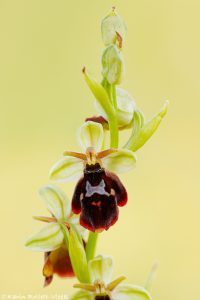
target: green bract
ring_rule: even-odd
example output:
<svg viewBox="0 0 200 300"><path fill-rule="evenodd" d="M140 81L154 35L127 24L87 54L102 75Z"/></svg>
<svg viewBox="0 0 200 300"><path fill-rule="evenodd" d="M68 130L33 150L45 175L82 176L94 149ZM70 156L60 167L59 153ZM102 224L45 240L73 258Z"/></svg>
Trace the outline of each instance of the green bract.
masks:
<svg viewBox="0 0 200 300"><path fill-rule="evenodd" d="M74 287L81 289L71 297L70 300L79 300L77 299L84 300L88 299L94 300L97 296L100 297L107 296L106 300L107 299L120 300L151 300L151 297L147 290L141 287L135 285L127 284L120 284L125 279L124 275L119 277L113 281L110 281L111 279L113 268L113 261L111 257L109 257L100 255L90 261L88 267L89 269L91 282L88 284L75 284Z"/></svg>
<svg viewBox="0 0 200 300"><path fill-rule="evenodd" d="M122 18L116 13L114 7L112 11L112 12L103 19L101 25L102 38L105 45L106 46L110 45L111 44L115 44L117 41L117 37L116 32L120 35L122 39L124 39L127 29L125 24Z"/></svg>
<svg viewBox="0 0 200 300"><path fill-rule="evenodd" d="M141 123L141 115L137 113L135 116L135 122L133 128L132 134L129 140L125 146L125 148L129 149L133 151L136 151L144 145L150 138L156 130L164 117L166 115L168 106L168 102L166 102L162 110L153 118L149 121L144 124Z"/></svg>
<svg viewBox="0 0 200 300"><path fill-rule="evenodd" d="M86 283L90 281L89 277L89 273L88 271L86 254L84 248L82 241L79 238L76 231L72 227L70 231L69 238L69 252L73 269L76 275L80 282L82 282Z"/></svg>
<svg viewBox="0 0 200 300"><path fill-rule="evenodd" d="M78 132L78 139L81 146L84 149L85 153L79 153L67 151L65 153L65 157L60 160L51 168L50 173L50 179L57 181L69 181L77 177L82 176L85 162L89 159L100 160L105 168L113 172L121 173L130 171L134 167L136 162L136 158L133 152L127 149L108 149L106 153L106 151L100 152L97 151L102 148L103 138L103 129L101 124L90 121L83 123ZM87 153L88 149L95 153L92 158L88 158Z"/></svg>
<svg viewBox="0 0 200 300"><path fill-rule="evenodd" d="M102 73L103 77L107 80L109 84L114 84L116 85L121 83L123 74L124 64L122 53L116 45L109 45L104 51L102 57L102 68L103 66Z"/></svg>

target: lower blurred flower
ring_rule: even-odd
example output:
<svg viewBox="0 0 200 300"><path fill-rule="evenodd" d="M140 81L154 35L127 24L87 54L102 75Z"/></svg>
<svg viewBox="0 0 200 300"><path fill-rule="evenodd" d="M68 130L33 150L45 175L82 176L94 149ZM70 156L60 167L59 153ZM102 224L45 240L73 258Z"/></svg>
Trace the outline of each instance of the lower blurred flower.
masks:
<svg viewBox="0 0 200 300"><path fill-rule="evenodd" d="M70 277L74 276L74 274L69 253L69 231L73 227L77 234L83 242L83 246L85 246L83 238L84 230L79 224L79 218L71 213L70 201L66 197L65 193L57 187L52 185L48 185L40 188L40 194L45 202L46 205L52 216L53 217L35 217L35 219L48 223L40 232L34 235L26 241L26 245L30 250L45 252L44 256L45 260L43 270L43 274L45 278L44 286L48 285L52 282L54 273L61 277Z"/></svg>
<svg viewBox="0 0 200 300"><path fill-rule="evenodd" d="M100 255L93 259L89 261L88 267L90 272L91 284L75 284L74 287L76 288L80 288L80 290L72 296L70 300L151 300L151 297L149 293L145 288L138 286L130 284L120 284L126 277L122 276L110 282L113 269L113 261L111 257L106 257Z"/></svg>
<svg viewBox="0 0 200 300"><path fill-rule="evenodd" d="M45 276L45 280L44 285L45 286L49 285L52 281L53 279L53 275L56 274L61 277L72 277L75 275L74 274L68 250L63 244L61 247L53 251L49 252L45 252L44 259L45 257L45 261L43 269L43 275Z"/></svg>

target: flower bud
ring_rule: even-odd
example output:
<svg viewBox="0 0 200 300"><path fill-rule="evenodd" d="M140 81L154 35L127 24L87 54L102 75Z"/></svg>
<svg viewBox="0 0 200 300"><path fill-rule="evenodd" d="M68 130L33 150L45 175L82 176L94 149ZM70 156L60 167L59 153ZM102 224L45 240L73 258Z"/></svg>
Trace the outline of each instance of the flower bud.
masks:
<svg viewBox="0 0 200 300"><path fill-rule="evenodd" d="M134 101L130 95L127 91L121 88L117 88L116 90L117 104L117 114L118 126L121 127L126 126L131 122L133 118L133 114L136 108L136 105Z"/></svg>
<svg viewBox="0 0 200 300"><path fill-rule="evenodd" d="M105 45L106 46L110 45L111 44L116 44L118 40L118 38L117 34L121 37L122 41L124 39L126 32L127 29L125 24L122 18L116 13L114 7L112 11L112 12L103 19L101 25L102 38Z"/></svg>
<svg viewBox="0 0 200 300"><path fill-rule="evenodd" d="M130 124L133 118L134 112L136 109L136 105L133 99L127 91L121 88L117 87L116 90L117 109L116 114L117 112L117 119L119 128L126 127ZM96 103L96 108L99 113L106 119L106 116L98 103Z"/></svg>
<svg viewBox="0 0 200 300"><path fill-rule="evenodd" d="M116 45L109 45L104 51L102 57L102 66L103 68L102 73L103 77L107 80L109 84L120 84L122 79L124 66L123 57L121 52Z"/></svg>

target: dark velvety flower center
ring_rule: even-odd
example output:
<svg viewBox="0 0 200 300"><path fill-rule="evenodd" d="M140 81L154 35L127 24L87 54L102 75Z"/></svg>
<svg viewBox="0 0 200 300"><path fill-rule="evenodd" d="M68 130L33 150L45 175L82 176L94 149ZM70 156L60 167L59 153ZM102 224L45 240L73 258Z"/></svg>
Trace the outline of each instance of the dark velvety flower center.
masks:
<svg viewBox="0 0 200 300"><path fill-rule="evenodd" d="M84 171L84 175L79 181L75 189L72 201L72 209L74 213L81 213L80 220L81 225L88 229L92 231L99 231L106 230L117 221L118 217L118 206L122 206L126 204L127 200L127 194L125 189L119 178L114 174L108 171L101 167L99 163L91 164L92 165L87 164Z"/></svg>
<svg viewBox="0 0 200 300"><path fill-rule="evenodd" d="M96 297L95 295L95 300L111 300L111 298L107 295L97 295Z"/></svg>

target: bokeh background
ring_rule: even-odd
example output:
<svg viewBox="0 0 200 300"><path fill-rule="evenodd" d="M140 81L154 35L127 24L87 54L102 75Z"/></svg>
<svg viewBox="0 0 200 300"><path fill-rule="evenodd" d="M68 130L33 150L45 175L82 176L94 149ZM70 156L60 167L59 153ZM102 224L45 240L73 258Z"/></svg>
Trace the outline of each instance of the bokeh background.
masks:
<svg viewBox="0 0 200 300"><path fill-rule="evenodd" d="M107 232L101 234L97 252L112 255L115 260L115 275L126 274L128 282L144 285L153 261L159 262L158 274L152 289L154 299L170 300L200 299L200 239L199 235L200 221L199 173L200 161L199 157L200 147L199 137L200 123L199 111L200 107L200 43L199 36L200 20L199 16L200 6L199 0L158 0L148 1L72 0L0 0L0 176L1 192L0 209L0 294L43 293L50 295L57 293L71 293L73 281L55 279L51 286L43 290L41 270L43 263L43 254L28 251L23 245L27 237L41 228L42 224L31 219L31 215L42 215L47 212L37 194L37 189L48 181L48 172L50 167L61 155L64 149L78 150L76 139L76 132L86 116L94 114L94 100L82 78L81 69L84 64L97 79L101 78L101 69L100 58L103 47L100 32L100 21L109 11L112 5L116 5L119 13L126 19L128 31L124 47L124 54L126 61L126 76L123 85L134 97L138 105L149 118L160 109L166 99L170 100L169 113L154 136L138 153L137 167L132 173L120 176L129 191L129 204L120 211L120 219L116 225ZM68 195L72 195L74 183L62 184Z"/></svg>

